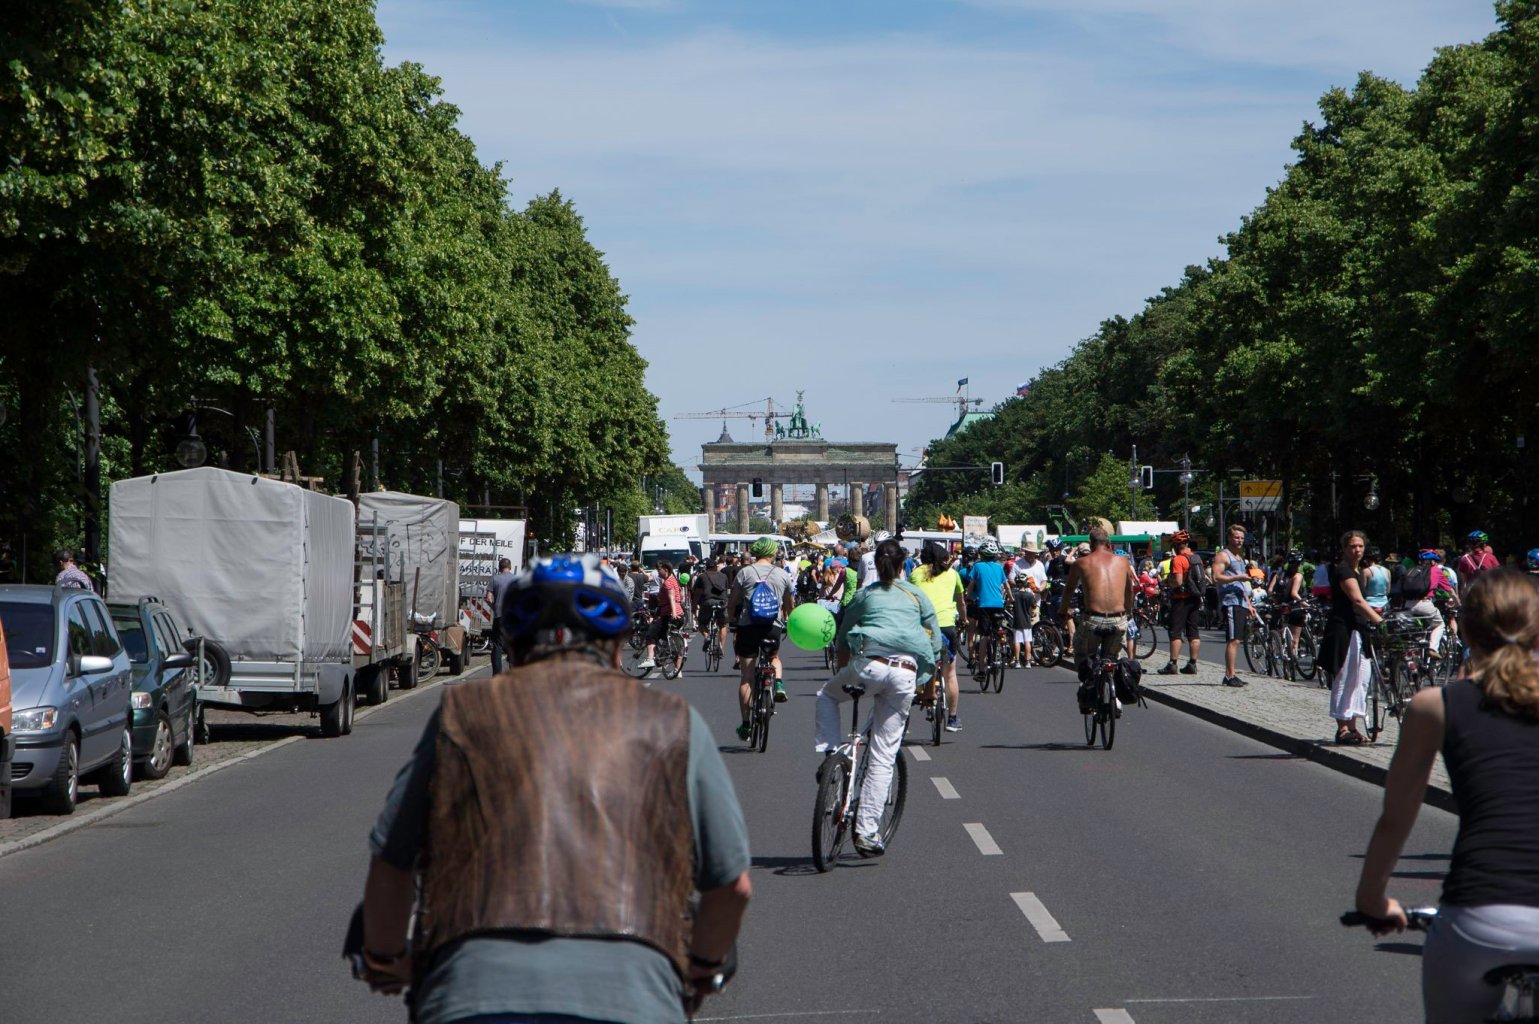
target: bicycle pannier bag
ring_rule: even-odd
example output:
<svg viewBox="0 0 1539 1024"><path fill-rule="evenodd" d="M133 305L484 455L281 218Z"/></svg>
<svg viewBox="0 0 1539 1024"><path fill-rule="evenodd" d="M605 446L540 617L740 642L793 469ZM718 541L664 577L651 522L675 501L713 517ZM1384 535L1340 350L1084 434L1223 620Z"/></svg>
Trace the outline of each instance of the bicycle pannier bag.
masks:
<svg viewBox="0 0 1539 1024"><path fill-rule="evenodd" d="M1137 660L1124 657L1117 663L1114 675L1114 682L1117 698L1125 705L1137 704L1140 699L1142 666Z"/></svg>

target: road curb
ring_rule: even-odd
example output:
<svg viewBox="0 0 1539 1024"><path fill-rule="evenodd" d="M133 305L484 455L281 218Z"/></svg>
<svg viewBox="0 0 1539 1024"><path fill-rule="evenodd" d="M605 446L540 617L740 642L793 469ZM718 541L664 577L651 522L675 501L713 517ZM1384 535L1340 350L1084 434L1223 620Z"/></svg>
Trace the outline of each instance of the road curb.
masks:
<svg viewBox="0 0 1539 1024"><path fill-rule="evenodd" d="M290 744L308 738L304 736L290 736L271 744L195 770L153 790L126 797L70 818L33 835L0 844L0 858L32 848L87 827L221 771L282 748ZM386 703L357 709L354 718L355 722L403 701L409 700L440 687L450 680L436 679L413 689L392 693ZM489 672L489 664L454 677L455 682L464 680L480 672Z"/></svg>
<svg viewBox="0 0 1539 1024"><path fill-rule="evenodd" d="M1387 768L1365 762L1320 741L1301 738L1186 700L1173 693L1147 684L1143 689L1146 698L1247 737L1305 758L1342 773L1382 787L1387 775ZM1425 803L1447 812L1458 814L1451 791L1429 781L1424 798Z"/></svg>

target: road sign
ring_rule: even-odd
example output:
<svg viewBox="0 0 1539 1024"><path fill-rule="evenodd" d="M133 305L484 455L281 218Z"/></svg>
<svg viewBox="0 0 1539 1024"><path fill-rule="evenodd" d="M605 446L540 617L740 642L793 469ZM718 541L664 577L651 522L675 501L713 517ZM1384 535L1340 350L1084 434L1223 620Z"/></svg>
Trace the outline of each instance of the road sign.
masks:
<svg viewBox="0 0 1539 1024"><path fill-rule="evenodd" d="M1252 480L1240 482L1240 507L1242 511L1261 512L1277 512L1281 509L1282 481Z"/></svg>

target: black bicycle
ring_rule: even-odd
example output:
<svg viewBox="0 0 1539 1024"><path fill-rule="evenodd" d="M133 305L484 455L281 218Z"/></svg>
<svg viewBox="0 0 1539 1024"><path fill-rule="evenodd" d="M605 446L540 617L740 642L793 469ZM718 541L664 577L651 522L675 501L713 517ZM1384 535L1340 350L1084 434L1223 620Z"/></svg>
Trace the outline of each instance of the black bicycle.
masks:
<svg viewBox="0 0 1539 1024"><path fill-rule="evenodd" d="M773 690L775 680L773 661L777 648L774 640L766 639L761 641L751 680L750 701L750 722L749 748L762 753L766 750L771 720L775 713Z"/></svg>
<svg viewBox="0 0 1539 1024"><path fill-rule="evenodd" d="M1002 690L1006 665L1010 657L1011 635L1002 612L988 611L984 629L977 641L976 655L973 662L973 677L978 684L980 693L987 693L991 686L996 694Z"/></svg>
<svg viewBox="0 0 1539 1024"><path fill-rule="evenodd" d="M723 654L722 644L720 640L721 630L725 622L724 608L719 604L707 605L705 620L701 625L703 637L703 652L705 656L707 673L715 674L719 669Z"/></svg>
<svg viewBox="0 0 1539 1024"><path fill-rule="evenodd" d="M1082 714L1087 746L1094 746L1098 732L1103 749L1110 750L1114 743L1117 721L1120 715L1117 700L1115 682L1116 662L1097 653L1093 666L1090 679L1082 685L1079 694L1080 709ZM1110 626L1098 626L1093 628L1097 637L1107 637L1117 632ZM1082 622L1079 628L1087 628Z"/></svg>

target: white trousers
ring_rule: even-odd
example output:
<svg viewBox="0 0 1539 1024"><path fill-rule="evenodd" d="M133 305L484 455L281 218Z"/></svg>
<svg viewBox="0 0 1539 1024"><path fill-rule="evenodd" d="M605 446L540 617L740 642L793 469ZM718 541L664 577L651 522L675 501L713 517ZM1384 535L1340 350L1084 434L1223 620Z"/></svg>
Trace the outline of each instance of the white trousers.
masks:
<svg viewBox="0 0 1539 1024"><path fill-rule="evenodd" d="M1372 666L1362 647L1360 634L1354 630L1351 635L1345 661L1333 680L1330 707L1330 717L1345 724L1353 719L1366 717L1366 696L1371 677Z"/></svg>
<svg viewBox="0 0 1539 1024"><path fill-rule="evenodd" d="M871 835L877 831L916 685L916 672L891 665L886 662L857 656L825 683L818 693L816 707L816 751L825 752L838 746L846 734L841 721L841 706L852 698L841 689L847 683L862 683L867 687L863 700L870 701L874 717L870 741L868 765L861 792L856 830L859 835Z"/></svg>

